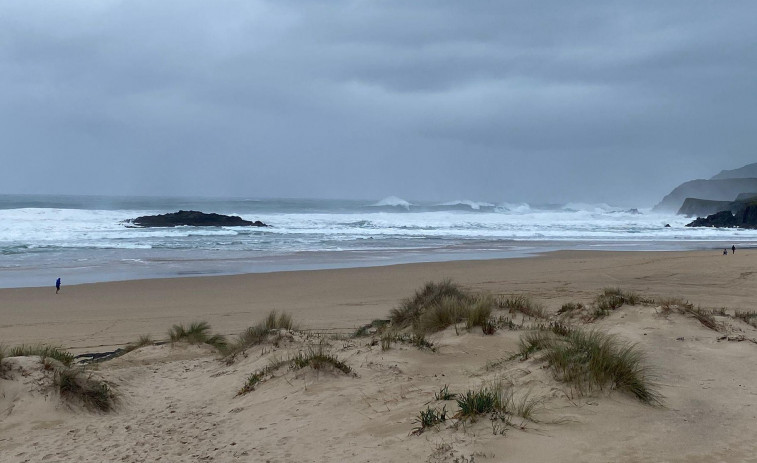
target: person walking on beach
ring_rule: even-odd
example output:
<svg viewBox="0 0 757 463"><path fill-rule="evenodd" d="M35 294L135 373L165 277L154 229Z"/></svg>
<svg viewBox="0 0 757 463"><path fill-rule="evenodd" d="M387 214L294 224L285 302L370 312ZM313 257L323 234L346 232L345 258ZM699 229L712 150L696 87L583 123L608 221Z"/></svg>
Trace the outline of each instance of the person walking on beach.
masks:
<svg viewBox="0 0 757 463"><path fill-rule="evenodd" d="M735 254L735 245L732 245L732 253Z"/></svg>
<svg viewBox="0 0 757 463"><path fill-rule="evenodd" d="M56 288L56 294L58 294L60 290L61 284L61 279L62 278L58 277L55 284Z"/></svg>

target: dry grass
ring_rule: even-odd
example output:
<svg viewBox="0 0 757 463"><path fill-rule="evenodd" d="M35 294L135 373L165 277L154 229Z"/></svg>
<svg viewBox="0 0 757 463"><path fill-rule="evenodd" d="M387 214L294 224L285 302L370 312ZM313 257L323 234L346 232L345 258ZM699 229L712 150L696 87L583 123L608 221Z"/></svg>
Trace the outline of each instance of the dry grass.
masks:
<svg viewBox="0 0 757 463"><path fill-rule="evenodd" d="M237 337L235 341L226 345L222 352L227 363L232 363L237 355L249 348L267 342L271 333L283 329L289 331L293 329L294 325L291 316L285 312L279 313L273 309L268 315L265 320L253 326L249 327Z"/></svg>
<svg viewBox="0 0 757 463"><path fill-rule="evenodd" d="M217 334L215 335L210 335L210 325L204 321L191 323L187 328L182 324L174 325L168 332L171 343L180 342L186 342L192 344L208 344L222 351L226 349L227 345L225 337Z"/></svg>
<svg viewBox="0 0 757 463"><path fill-rule="evenodd" d="M127 344L123 349L122 355L140 348L143 347L152 345L155 343L149 335L141 335L139 339L135 342Z"/></svg>
<svg viewBox="0 0 757 463"><path fill-rule="evenodd" d="M543 352L543 358L551 368L557 380L570 384L572 389L581 394L597 388L601 390L608 387L624 391L633 395L643 402L650 404L659 404L661 399L649 369L645 364L643 355L634 344L621 341L617 337L596 330L588 331L570 329L564 334L557 334L553 331L536 331L528 333L521 338L520 351L522 357L526 358L534 352Z"/></svg>
<svg viewBox="0 0 757 463"><path fill-rule="evenodd" d="M66 366L70 366L76 357L72 354L64 350L57 347L46 345L22 345L24 344L14 347L9 350L8 355L10 357L27 356L38 356L44 358L51 358L60 362Z"/></svg>
<svg viewBox="0 0 757 463"><path fill-rule="evenodd" d="M499 307L504 309L508 309L512 312L519 312L529 317L533 318L542 319L547 318L547 314L543 305L535 302L530 297L523 295L512 295L505 297L500 297L497 302Z"/></svg>
<svg viewBox="0 0 757 463"><path fill-rule="evenodd" d="M757 328L757 311L736 311L734 317L734 318L739 319L752 326L753 327Z"/></svg>
<svg viewBox="0 0 757 463"><path fill-rule="evenodd" d="M297 370L308 367L314 370L325 370L329 369L347 374L352 374L352 368L336 356L328 352L325 344L319 344L317 348L310 346L305 351L301 351L286 360L274 359L264 368L256 371L251 374L243 386L236 395L243 395L253 391L260 384L272 378L277 370L288 365L289 370Z"/></svg>
<svg viewBox="0 0 757 463"><path fill-rule="evenodd" d="M113 410L115 403L115 394L109 385L103 381L94 379L89 375L85 374L84 370L73 368L67 368L56 371L54 383L57 386L62 397L79 401L86 406L100 411L107 412Z"/></svg>
<svg viewBox="0 0 757 463"><path fill-rule="evenodd" d="M432 282L427 282L424 287L416 291L413 297L405 299L401 302L399 307L391 310L389 316L392 324L395 329L402 329L410 327L418 328L422 315L428 310L441 304L449 305L449 301L457 301L456 305L466 305L473 297L458 285L449 280L444 280L438 283Z"/></svg>

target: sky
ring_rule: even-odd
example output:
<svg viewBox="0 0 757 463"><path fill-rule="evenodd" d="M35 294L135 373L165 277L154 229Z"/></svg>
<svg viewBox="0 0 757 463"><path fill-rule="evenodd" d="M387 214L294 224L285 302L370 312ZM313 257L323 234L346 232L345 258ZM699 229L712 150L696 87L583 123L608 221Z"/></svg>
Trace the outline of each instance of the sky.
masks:
<svg viewBox="0 0 757 463"><path fill-rule="evenodd" d="M757 162L757 27L757 3L752 1L573 1L277 0L82 0L76 1L0 0L0 193L340 198L379 199L390 195L419 200L481 200L497 202L582 202L651 207L681 182Z"/></svg>

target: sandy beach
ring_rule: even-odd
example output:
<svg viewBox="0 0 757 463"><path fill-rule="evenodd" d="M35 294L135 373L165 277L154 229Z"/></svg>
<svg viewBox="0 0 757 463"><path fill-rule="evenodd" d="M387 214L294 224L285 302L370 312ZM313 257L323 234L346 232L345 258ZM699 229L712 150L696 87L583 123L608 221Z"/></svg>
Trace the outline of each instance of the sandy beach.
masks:
<svg viewBox="0 0 757 463"><path fill-rule="evenodd" d="M132 281L66 286L56 296L54 288L0 289L0 343L6 345L50 343L78 353L114 350L145 335L164 341L172 324L206 320L215 332L232 338L276 309L291 314L299 330L284 335L277 344L256 346L229 365L208 345L163 344L145 347L95 366L91 373L111 384L118 395L117 407L109 413L94 412L63 400L45 387L36 364L5 357L0 385L0 461L340 461L624 461L737 462L753 460L757 440L755 398L757 394L757 329L732 316L738 311L754 310L757 251L746 249L724 257L719 250L694 252L554 252L531 258L413 264L382 267ZM707 310L716 309L717 329L709 329L690 315L662 312L659 302L622 306L601 320L573 322L613 333L641 348L663 397L662 406L647 405L619 391L572 392L554 378L538 358L512 359L523 331L502 329L487 337L479 330L446 330L429 336L437 351L399 344L385 351L370 338L326 337L330 351L351 367L352 375L306 369L283 372L247 394L236 396L248 376L276 358L284 358L325 335L348 334L374 319L382 319L425 282L450 279L470 291L498 296L525 295L542 304L552 322L563 304L574 301L589 306L602 288L617 287L638 293L651 302L676 297ZM499 434L488 419L453 426L454 420L418 435L410 434L420 410L437 405L433 396L444 384L458 393L493 381L505 381L517 396L539 397L540 406L534 420L523 420ZM456 402L448 400L444 405L453 412Z"/></svg>

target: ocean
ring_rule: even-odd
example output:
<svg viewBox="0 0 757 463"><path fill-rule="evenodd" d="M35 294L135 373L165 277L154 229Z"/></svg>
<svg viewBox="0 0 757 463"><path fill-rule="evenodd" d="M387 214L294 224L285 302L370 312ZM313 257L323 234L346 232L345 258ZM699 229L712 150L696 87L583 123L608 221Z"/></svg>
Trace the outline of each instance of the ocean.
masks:
<svg viewBox="0 0 757 463"><path fill-rule="evenodd" d="M757 244L757 230L686 228L689 218L599 204L560 204L538 205L480 202L465 200L442 202L419 202L390 197L379 200L345 200L129 197L23 195L0 195L0 287L52 286L59 276L65 285L102 281L366 266L415 262L520 257L551 250L576 249L627 250L669 250L720 249L731 246L748 247ZM249 220L261 220L271 227L221 227L131 228L124 221L131 218L180 210L195 210L240 216Z"/></svg>

